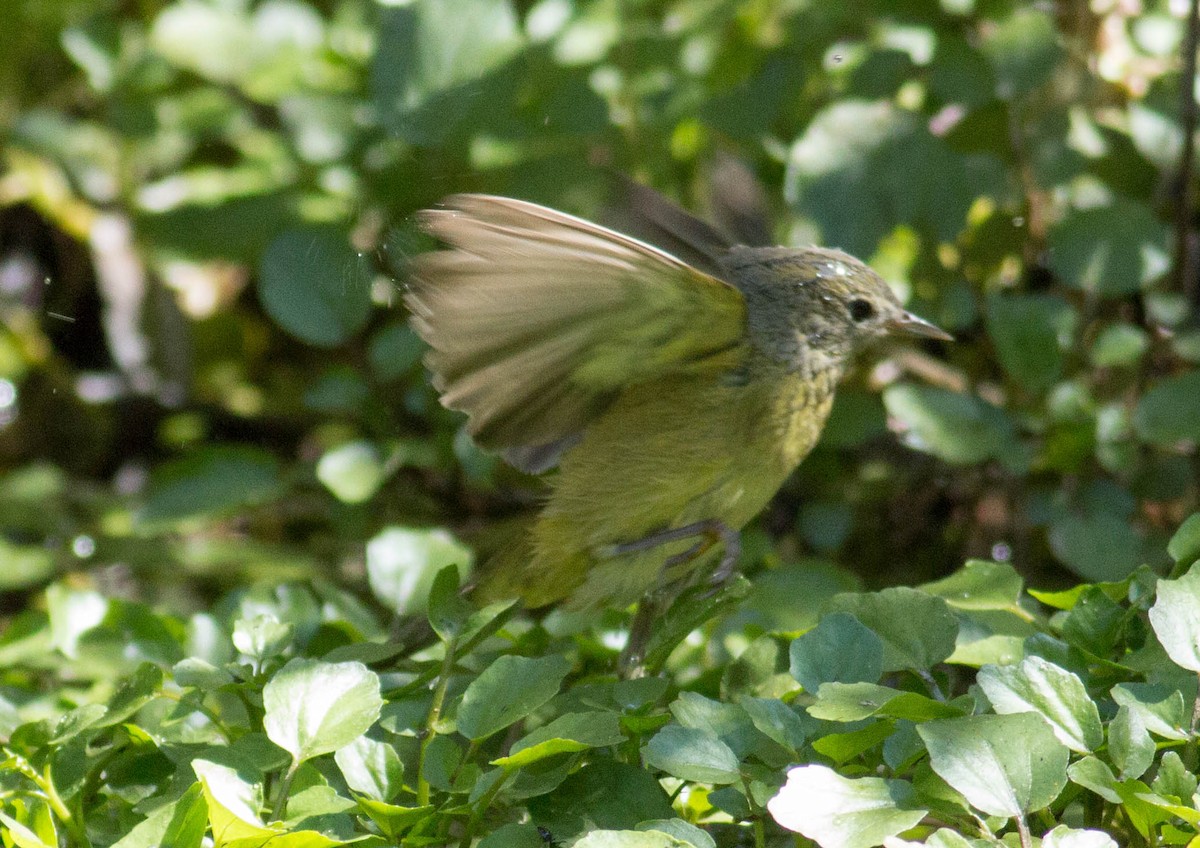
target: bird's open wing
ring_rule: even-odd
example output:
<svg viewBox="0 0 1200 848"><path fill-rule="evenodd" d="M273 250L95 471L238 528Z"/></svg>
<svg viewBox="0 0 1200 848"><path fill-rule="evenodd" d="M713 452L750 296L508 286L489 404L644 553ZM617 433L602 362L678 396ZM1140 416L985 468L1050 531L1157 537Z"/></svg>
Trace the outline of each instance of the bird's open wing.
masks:
<svg viewBox="0 0 1200 848"><path fill-rule="evenodd" d="M506 451L520 468L543 467L557 459L551 443L573 440L623 387L669 373L731 367L742 349L747 308L737 289L650 245L577 218L527 202L485 195L456 195L423 215L424 228L451 248L421 255L414 261L413 280L406 298L416 329L432 348L427 360L445 405L469 413L469 432L482 446Z"/></svg>

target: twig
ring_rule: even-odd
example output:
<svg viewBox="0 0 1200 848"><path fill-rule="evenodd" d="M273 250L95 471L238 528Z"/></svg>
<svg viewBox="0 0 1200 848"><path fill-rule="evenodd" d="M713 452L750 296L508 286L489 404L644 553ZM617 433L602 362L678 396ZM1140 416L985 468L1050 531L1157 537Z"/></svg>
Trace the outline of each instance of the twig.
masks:
<svg viewBox="0 0 1200 848"><path fill-rule="evenodd" d="M1183 135L1183 142L1175 190L1175 252L1171 283L1173 291L1184 292L1193 286L1191 223L1193 208L1192 176L1195 147L1194 136L1197 124L1197 106L1195 94L1195 82L1197 66L1197 51L1200 46L1200 0L1190 0L1182 57L1183 63L1180 85L1179 118Z"/></svg>

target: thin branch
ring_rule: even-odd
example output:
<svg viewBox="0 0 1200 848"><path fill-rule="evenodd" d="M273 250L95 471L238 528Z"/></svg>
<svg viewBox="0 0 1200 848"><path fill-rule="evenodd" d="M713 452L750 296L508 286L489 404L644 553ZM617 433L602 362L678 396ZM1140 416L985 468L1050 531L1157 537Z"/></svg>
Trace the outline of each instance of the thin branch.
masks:
<svg viewBox="0 0 1200 848"><path fill-rule="evenodd" d="M1175 189L1175 252L1171 283L1174 291L1189 291L1194 285L1191 221L1193 213L1193 162L1195 150L1194 137L1197 125L1197 106L1195 94L1197 63L1197 51L1200 46L1200 0L1190 0L1185 37L1182 49L1183 64L1180 85L1179 118L1183 136L1183 144Z"/></svg>

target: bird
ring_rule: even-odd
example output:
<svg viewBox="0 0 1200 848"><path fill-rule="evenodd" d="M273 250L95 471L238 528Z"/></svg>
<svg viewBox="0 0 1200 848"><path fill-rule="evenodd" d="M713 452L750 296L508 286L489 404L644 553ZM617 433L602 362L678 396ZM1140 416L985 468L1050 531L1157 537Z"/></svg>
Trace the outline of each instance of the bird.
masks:
<svg viewBox="0 0 1200 848"><path fill-rule="evenodd" d="M816 444L829 415L838 384L859 352L888 335L950 340L949 334L905 309L886 282L869 266L839 249L741 246L649 187L630 183L623 232L524 200L481 194L455 194L419 214L420 227L443 246L415 257L404 299L415 330L428 346L426 363L443 405L467 413L466 429L474 441L528 474L553 471L540 513L517 551L480 575L472 593L481 600L518 599L529 609L560 605L571 611L630 606L658 587L690 581L702 564L723 580L737 560L739 532L757 515Z"/></svg>

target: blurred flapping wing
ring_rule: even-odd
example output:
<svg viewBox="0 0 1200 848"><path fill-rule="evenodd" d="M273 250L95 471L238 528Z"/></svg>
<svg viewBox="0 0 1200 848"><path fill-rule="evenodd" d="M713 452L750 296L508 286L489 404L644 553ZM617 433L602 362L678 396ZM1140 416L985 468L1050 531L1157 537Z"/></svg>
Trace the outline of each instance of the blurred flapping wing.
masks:
<svg viewBox="0 0 1200 848"><path fill-rule="evenodd" d="M518 466L537 471L557 460L554 444L569 444L623 387L671 373L723 369L736 359L745 333L745 303L737 289L648 244L563 213L523 201L484 195L457 195L446 199L442 207L423 212L423 228L451 248L420 255L414 262L412 283L405 299L418 332L432 348L427 360L445 405L469 413L469 432L482 446L505 451Z"/></svg>

